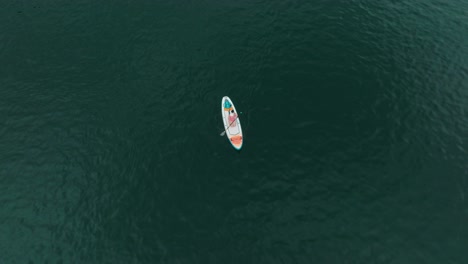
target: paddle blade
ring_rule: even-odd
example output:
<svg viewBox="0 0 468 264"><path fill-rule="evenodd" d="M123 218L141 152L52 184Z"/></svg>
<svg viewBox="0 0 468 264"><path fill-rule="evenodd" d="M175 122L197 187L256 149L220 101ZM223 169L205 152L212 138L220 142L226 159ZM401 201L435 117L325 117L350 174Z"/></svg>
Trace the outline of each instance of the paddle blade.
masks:
<svg viewBox="0 0 468 264"><path fill-rule="evenodd" d="M224 132L220 133L220 136L224 136L226 133L226 131L222 131Z"/></svg>

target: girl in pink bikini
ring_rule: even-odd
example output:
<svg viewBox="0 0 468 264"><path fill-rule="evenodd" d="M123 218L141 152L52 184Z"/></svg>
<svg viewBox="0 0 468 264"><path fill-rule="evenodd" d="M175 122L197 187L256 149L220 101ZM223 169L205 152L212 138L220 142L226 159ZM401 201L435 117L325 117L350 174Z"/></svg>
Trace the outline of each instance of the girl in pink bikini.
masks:
<svg viewBox="0 0 468 264"><path fill-rule="evenodd" d="M232 108L229 114L229 118L228 118L230 126L233 127L235 127L237 122L234 121L236 120L238 116L237 115Z"/></svg>

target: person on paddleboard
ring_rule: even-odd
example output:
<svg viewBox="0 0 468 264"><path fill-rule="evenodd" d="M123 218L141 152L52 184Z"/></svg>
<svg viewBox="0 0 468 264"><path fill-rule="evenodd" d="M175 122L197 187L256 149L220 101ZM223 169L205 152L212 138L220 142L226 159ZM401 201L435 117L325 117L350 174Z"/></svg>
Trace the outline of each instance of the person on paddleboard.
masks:
<svg viewBox="0 0 468 264"><path fill-rule="evenodd" d="M229 114L229 124L231 124L231 127L235 127L236 125L235 119L236 120L238 116L237 115L232 108Z"/></svg>

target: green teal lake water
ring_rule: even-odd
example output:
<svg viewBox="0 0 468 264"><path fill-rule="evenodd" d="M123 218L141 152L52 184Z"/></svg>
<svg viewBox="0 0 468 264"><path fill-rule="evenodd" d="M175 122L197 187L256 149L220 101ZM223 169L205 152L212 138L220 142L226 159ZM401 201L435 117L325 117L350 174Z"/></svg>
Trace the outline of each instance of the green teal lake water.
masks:
<svg viewBox="0 0 468 264"><path fill-rule="evenodd" d="M170 264L219 263L350 263L405 263L468 264L468 3L462 0L396 1L307 1L297 0L277 1L75 1L12 1L3 3L0 14L0 263L166 263ZM223 129L219 102L224 95L230 96L239 112L244 135L243 150L235 151L220 133Z"/></svg>

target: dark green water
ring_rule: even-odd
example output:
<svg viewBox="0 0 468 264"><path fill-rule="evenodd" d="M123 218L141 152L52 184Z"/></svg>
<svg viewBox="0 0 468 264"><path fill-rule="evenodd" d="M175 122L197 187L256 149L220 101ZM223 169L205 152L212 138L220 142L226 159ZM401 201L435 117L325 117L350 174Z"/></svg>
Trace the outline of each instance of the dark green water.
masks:
<svg viewBox="0 0 468 264"><path fill-rule="evenodd" d="M0 15L0 263L409 263L468 263L468 2L461 0L367 1L97 1L4 1ZM231 97L239 111L245 138L242 152L235 151L225 137L218 136L222 129L220 101L225 94Z"/></svg>

